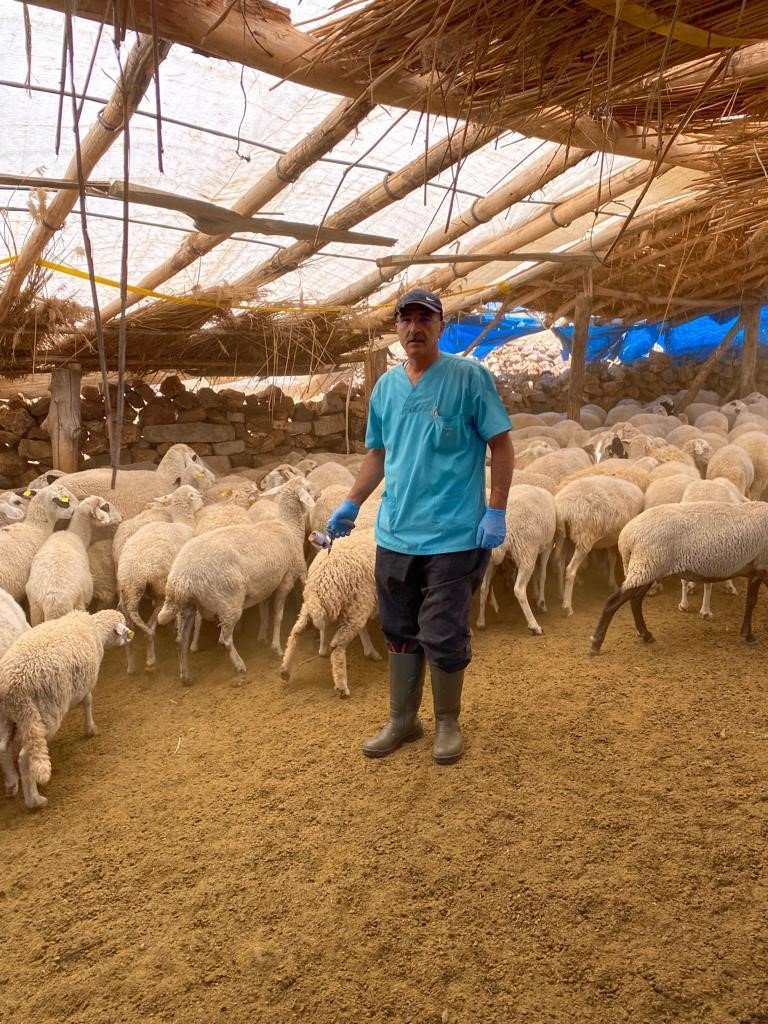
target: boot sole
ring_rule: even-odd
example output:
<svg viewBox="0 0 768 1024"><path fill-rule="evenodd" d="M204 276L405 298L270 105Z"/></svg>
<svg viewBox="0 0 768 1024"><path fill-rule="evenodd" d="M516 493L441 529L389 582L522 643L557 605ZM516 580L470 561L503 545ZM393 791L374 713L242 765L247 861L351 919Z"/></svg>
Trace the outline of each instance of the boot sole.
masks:
<svg viewBox="0 0 768 1024"><path fill-rule="evenodd" d="M459 761L465 752L462 749L458 754L440 757L433 755L433 762L440 765L448 765L453 764Z"/></svg>

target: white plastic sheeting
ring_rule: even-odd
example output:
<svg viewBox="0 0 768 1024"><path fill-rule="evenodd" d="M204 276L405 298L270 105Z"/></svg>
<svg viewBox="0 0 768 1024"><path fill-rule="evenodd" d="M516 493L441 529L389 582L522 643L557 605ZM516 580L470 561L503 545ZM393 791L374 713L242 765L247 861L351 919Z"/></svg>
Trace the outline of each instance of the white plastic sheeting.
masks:
<svg viewBox="0 0 768 1024"><path fill-rule="evenodd" d="M158 172L155 120L138 113L130 123L131 179L137 183L230 206L275 162L276 156L253 142L287 150L316 126L341 99L174 46L160 68L162 115L241 138L237 140L163 122L164 174ZM288 218L315 224L410 161L452 128L446 120L379 107L331 152L332 159L350 162L348 167L326 160L317 163L263 211L283 211ZM64 17L30 6L32 29L31 83L53 91L31 93L0 83L0 172L49 177L62 176L74 150L71 100L65 98L60 155L54 149ZM462 161L456 191L451 191L455 168L364 222L359 229L397 237L396 253L518 172L526 158L554 149L550 144L509 134ZM250 298L254 302L315 304L369 271L385 249L334 244ZM164 293L182 294L196 287L231 283L293 239L253 235L228 240L161 287ZM132 205L128 283L137 285L143 275L174 252L191 223L183 214ZM89 219L97 275L117 280L120 274L121 204L112 201L88 199L88 211L117 219ZM1 81L22 84L28 72L21 3L0 0ZM0 189L0 257L17 252L32 227L27 190ZM532 198L544 201L558 200L632 161L602 156L583 161ZM87 94L108 98L120 73L109 28L104 29ZM86 270L79 218L74 212L45 254L47 258ZM544 207L526 201L461 239L462 251L490 233L505 232L539 214ZM82 90L98 30L96 23L75 19L75 75L77 90ZM55 272L50 285L51 294L69 295L90 306L89 284ZM95 169L93 179L122 178L123 144L120 138ZM328 3L288 3L297 23L324 11ZM81 122L83 136L104 103L85 100ZM497 264L478 275L483 282L523 270ZM154 89L151 85L138 110L155 113ZM116 289L99 287L100 303L115 300ZM414 266L404 276L413 281L431 268ZM135 38L129 36L121 51L123 62ZM569 234L582 237L587 224Z"/></svg>

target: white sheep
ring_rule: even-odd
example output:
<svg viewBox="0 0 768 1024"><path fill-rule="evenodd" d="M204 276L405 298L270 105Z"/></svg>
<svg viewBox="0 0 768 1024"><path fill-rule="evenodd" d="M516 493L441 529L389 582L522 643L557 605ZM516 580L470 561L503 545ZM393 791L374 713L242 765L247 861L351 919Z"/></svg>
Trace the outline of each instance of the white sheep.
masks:
<svg viewBox="0 0 768 1024"><path fill-rule="evenodd" d="M24 520L26 516L28 505L28 501L19 495L12 491L0 492L0 528L15 522L20 522Z"/></svg>
<svg viewBox="0 0 768 1024"><path fill-rule="evenodd" d="M575 579L580 567L592 549L614 548L623 527L643 510L644 494L639 487L628 481L608 476L600 477L586 477L569 483L555 495L557 516L558 564L567 540L574 544L574 552L566 568L563 590L563 608L568 615L573 615L572 598ZM614 585L614 569L611 561L611 577Z"/></svg>
<svg viewBox="0 0 768 1024"><path fill-rule="evenodd" d="M622 529L618 544L625 571L625 577L621 587L606 603L592 638L591 653L598 654L613 616L623 604L630 601L637 635L647 643L655 641L643 618L643 600L654 582L668 576L708 583L718 582L741 576L749 579L741 635L747 643L756 643L752 628L752 616L761 584L768 584L768 504L761 502L746 502L740 505L698 502L657 507L643 512Z"/></svg>
<svg viewBox="0 0 768 1024"><path fill-rule="evenodd" d="M33 627L45 620L60 617L74 610L86 610L93 597L93 584L88 553L95 525L110 526L120 522L120 513L100 496L89 496L79 503L74 512L68 530L51 533L33 558L25 590L30 610L30 620Z"/></svg>
<svg viewBox="0 0 768 1024"><path fill-rule="evenodd" d="M593 465L593 460L587 452L580 448L566 448L540 457L526 467L526 471L551 477L558 483L564 478L580 469Z"/></svg>
<svg viewBox="0 0 768 1024"><path fill-rule="evenodd" d="M752 486L755 475L754 466L752 460L743 447L734 443L725 446L714 452L707 465L707 479L713 479L719 477L724 477L732 482L742 494L746 494Z"/></svg>
<svg viewBox="0 0 768 1024"><path fill-rule="evenodd" d="M549 491L534 486L518 485L510 490L506 513L507 532L504 543L491 551L491 558L481 585L477 628L485 628L486 603L494 574L506 558L513 564L516 570L514 593L531 633L542 636L543 631L532 612L527 595L528 584L538 563L539 567L536 598L538 609L546 611L545 585L547 568L556 532L556 510L555 499Z"/></svg>
<svg viewBox="0 0 768 1024"><path fill-rule="evenodd" d="M345 485L350 488L354 482L354 477L348 468L334 461L330 461L319 465L307 474L306 480L316 489L318 493L327 487L336 484Z"/></svg>
<svg viewBox="0 0 768 1024"><path fill-rule="evenodd" d="M0 659L18 637L30 628L23 610L19 604L5 591L0 589Z"/></svg>
<svg viewBox="0 0 768 1024"><path fill-rule="evenodd" d="M311 625L320 631L320 655L330 654L334 690L342 697L349 697L346 649L357 634L360 638L365 656L373 660L382 660L371 641L367 628L368 621L375 615L377 608L376 586L374 577L376 545L372 530L356 528L350 536L337 539L330 550L321 550L310 566L303 594L302 606L297 620L287 639L280 677L289 681L294 664L299 636ZM329 640L330 630L335 626L335 631Z"/></svg>
<svg viewBox="0 0 768 1024"><path fill-rule="evenodd" d="M15 523L0 529L0 588L5 589L17 602L24 599L26 586L34 556L53 531L56 522L70 519L78 504L77 499L64 487L56 483L44 488L36 493L30 502L26 518L23 522Z"/></svg>
<svg viewBox="0 0 768 1024"><path fill-rule="evenodd" d="M760 499L768 487L768 435L758 431L753 431L742 434L734 441L734 445L743 449L751 460L754 472L754 478L747 492L749 497L756 500Z"/></svg>
<svg viewBox="0 0 768 1024"><path fill-rule="evenodd" d="M167 576L176 557L183 547L193 536L196 513L203 508L203 495L192 486L184 485L156 500L167 507L172 521L147 524L125 542L117 567L117 585L120 609L130 624L138 627L147 636L146 669L151 670L155 664L155 631L157 616L164 601ZM142 598L148 591L154 602L154 609L148 623L141 616L139 607ZM129 673L135 669L132 646L129 650Z"/></svg>
<svg viewBox="0 0 768 1024"><path fill-rule="evenodd" d="M132 636L121 613L114 610L104 610L91 615L81 611L71 612L61 618L45 622L22 634L0 660L0 762L4 774L6 794L16 796L20 774L25 803L29 809L44 807L48 800L39 794L38 786L47 784L52 773L48 741L58 730L68 710L81 703L84 708L86 737L97 733L92 713L92 690L96 684L105 648L124 645ZM14 741L18 752L18 774L15 767Z"/></svg>
<svg viewBox="0 0 768 1024"><path fill-rule="evenodd" d="M668 475L650 482L645 494L644 508L646 509L662 505L680 502L685 491L692 483L696 483L688 473L679 473L672 475Z"/></svg>
<svg viewBox="0 0 768 1024"><path fill-rule="evenodd" d="M651 483L661 479L686 475L693 480L702 479L699 471L692 462L663 462L649 472Z"/></svg>
<svg viewBox="0 0 768 1024"><path fill-rule="evenodd" d="M564 478L557 487L558 491L574 480L588 478L602 478L608 476L626 480L634 484L645 492L650 482L650 472L628 460L619 458L612 458L575 472Z"/></svg>
<svg viewBox="0 0 768 1024"><path fill-rule="evenodd" d="M682 504L697 502L714 502L740 504L747 500L731 482L725 478L717 478L713 480L691 481L684 493L681 500ZM702 605L699 613L702 618L712 619L711 603L712 584L704 584ZM693 582L683 579L681 583L682 589L680 602L678 606L681 611L689 611L688 596L694 586ZM725 582L726 592L736 596L737 591L731 579Z"/></svg>
<svg viewBox="0 0 768 1024"><path fill-rule="evenodd" d="M158 616L158 624L165 624L175 617L180 617L178 634L181 681L186 684L190 681L187 653L197 611L205 617L218 619L220 627L219 642L226 647L235 670L244 673L247 667L234 646L233 631L244 609L263 602L274 594L272 650L281 655L280 630L286 597L297 581L304 582L307 572L303 551L305 532L305 515L299 492L286 486L276 498L281 519L253 524L222 527L193 538L183 548L173 563L167 581L165 602Z"/></svg>
<svg viewBox="0 0 768 1024"><path fill-rule="evenodd" d="M126 470L118 472L114 491L111 486L112 469L107 467L81 471L61 477L59 483L67 487L79 498L99 493L117 507L125 520L139 513L154 498L166 493L180 482L185 469L191 465L201 469L203 463L193 449L184 444L175 444L165 454L155 470Z"/></svg>

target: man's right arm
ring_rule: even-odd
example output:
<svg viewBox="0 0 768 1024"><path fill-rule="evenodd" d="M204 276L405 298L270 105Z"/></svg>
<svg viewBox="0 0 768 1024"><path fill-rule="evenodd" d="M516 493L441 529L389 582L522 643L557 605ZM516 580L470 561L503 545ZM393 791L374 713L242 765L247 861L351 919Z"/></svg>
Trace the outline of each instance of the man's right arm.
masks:
<svg viewBox="0 0 768 1024"><path fill-rule="evenodd" d="M367 452L361 465L354 483L346 498L358 506L363 504L384 478L385 449L371 448Z"/></svg>

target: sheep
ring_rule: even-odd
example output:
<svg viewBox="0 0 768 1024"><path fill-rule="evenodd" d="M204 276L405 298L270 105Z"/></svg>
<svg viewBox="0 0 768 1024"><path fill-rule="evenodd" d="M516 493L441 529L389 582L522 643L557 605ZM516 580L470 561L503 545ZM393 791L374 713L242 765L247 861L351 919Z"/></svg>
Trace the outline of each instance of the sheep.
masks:
<svg viewBox="0 0 768 1024"><path fill-rule="evenodd" d="M602 478L607 476L627 480L645 491L650 483L650 476L649 471L638 467L634 463L621 459L610 459L571 474L563 479L556 489L560 490L573 480L596 477Z"/></svg>
<svg viewBox="0 0 768 1024"><path fill-rule="evenodd" d="M305 529L304 511L299 492L286 486L276 498L281 517L279 521L223 527L194 538L187 543L174 561L167 579L165 602L158 615L158 623L162 625L179 615L178 637L181 682L188 685L190 679L187 660L187 651L196 612L218 619L220 627L219 642L226 647L236 672L246 672L246 666L235 647L232 633L245 608L261 603L274 594L274 613L272 649L281 656L280 629L286 597L297 581L305 582L307 573L303 552Z"/></svg>
<svg viewBox="0 0 768 1024"><path fill-rule="evenodd" d="M694 426L703 431L714 431L727 434L730 428L728 417L721 412L717 412L711 411L698 416L694 422Z"/></svg>
<svg viewBox="0 0 768 1024"><path fill-rule="evenodd" d="M326 462L313 469L306 477L307 481L319 492L333 484L345 485L350 488L354 482L354 477L348 468L335 462Z"/></svg>
<svg viewBox="0 0 768 1024"><path fill-rule="evenodd" d="M50 469L45 471L27 483L26 487L35 490L41 489L61 479L62 476L67 475L61 470Z"/></svg>
<svg viewBox="0 0 768 1024"><path fill-rule="evenodd" d="M374 574L376 545L372 529L357 529L350 536L337 539L330 550L320 551L310 566L305 584L301 609L287 640L280 672L282 678L289 682L295 660L299 638L311 624L320 631L320 655L330 654L334 690L342 697L350 696L345 650L356 635L360 637L365 657L377 661L381 659L370 639L366 624L376 614L377 602ZM329 633L332 626L336 627L329 644Z"/></svg>
<svg viewBox="0 0 768 1024"><path fill-rule="evenodd" d="M710 459L707 468L707 479L712 479L718 477L724 477L732 482L742 494L746 494L753 484L755 473L753 462L743 447L735 444L728 444L714 453Z"/></svg>
<svg viewBox="0 0 768 1024"><path fill-rule="evenodd" d="M543 631L531 610L526 589L538 562L539 568L537 583L537 608L546 611L545 585L547 567L554 540L556 527L556 509L554 496L538 487L519 485L510 490L506 513L507 533L503 544L492 550L490 561L481 585L477 628L485 628L486 603L494 574L506 557L514 564L516 571L514 594L526 620L529 631L535 635L542 635Z"/></svg>
<svg viewBox="0 0 768 1024"><path fill-rule="evenodd" d="M17 602L25 598L25 589L34 556L53 531L55 522L70 519L78 503L72 493L56 482L40 490L31 499L26 519L22 522L12 524L0 530L0 588L5 589Z"/></svg>
<svg viewBox="0 0 768 1024"><path fill-rule="evenodd" d="M670 431L666 438L667 443L674 446L681 447L685 442L702 438L704 432L692 425L682 425Z"/></svg>
<svg viewBox="0 0 768 1024"><path fill-rule="evenodd" d="M768 585L768 504L761 502L746 502L740 505L698 502L689 504L660 506L646 511L627 524L619 538L619 549L625 570L625 577L620 589L606 602L591 641L591 654L599 654L612 618L623 604L630 601L637 634L647 644L655 641L643 618L643 600L654 581L671 575L706 583L720 582L742 575L749 580L741 631L742 639L751 644L758 642L752 631L752 617L761 583Z"/></svg>
<svg viewBox="0 0 768 1024"><path fill-rule="evenodd" d="M174 444L165 454L155 470L128 470L118 474L115 489L111 487L112 471L109 467L82 471L61 477L59 483L69 488L76 497L81 498L94 494L102 494L117 507L125 520L139 513L152 498L165 494L181 477L185 468L193 464L199 469L203 466L199 456L186 444Z"/></svg>
<svg viewBox="0 0 768 1024"><path fill-rule="evenodd" d="M737 439L745 434L755 432L759 432L764 434L768 434L768 422L756 422L752 420L737 425L729 432L728 437L723 443L734 443Z"/></svg>
<svg viewBox="0 0 768 1024"><path fill-rule="evenodd" d="M691 481L682 496L681 503L688 504L695 502L715 502L737 504L743 503L747 500L731 482L725 478L718 478L711 480ZM703 590L703 598L701 608L699 613L702 618L712 619L711 604L712 584L705 584ZM693 588L693 583L683 579L681 600L678 606L681 611L689 611L688 594ZM731 579L726 584L726 592L736 595L737 591Z"/></svg>
<svg viewBox="0 0 768 1024"><path fill-rule="evenodd" d="M572 599L573 587L578 569L593 548L610 548L616 545L620 531L628 522L642 511L644 499L643 491L633 483L618 478L606 477L586 477L572 482L556 493L555 500L557 514L558 556L564 549L566 539L573 542L575 550L566 569L563 591L563 608L568 616L573 614Z"/></svg>
<svg viewBox="0 0 768 1024"><path fill-rule="evenodd" d="M255 519L251 518L251 510L266 504L271 510L274 506L272 502L264 502L258 501L248 509L238 504L231 504L224 502L205 506L195 515L194 535L196 536L224 526L252 523ZM277 513L275 508L275 518Z"/></svg>
<svg viewBox="0 0 768 1024"><path fill-rule="evenodd" d="M515 458L515 464L516 468L522 469L535 460L554 451L560 450L558 445L554 440L547 438L541 438L539 439L533 439L525 443L518 453L516 449Z"/></svg>
<svg viewBox="0 0 768 1024"><path fill-rule="evenodd" d="M692 462L668 462L661 463L650 472L650 479L651 483L665 478L676 477L680 475L686 475L691 479L696 480L701 479L700 473L696 467Z"/></svg>
<svg viewBox="0 0 768 1024"><path fill-rule="evenodd" d="M0 659L19 636L30 629L24 612L20 605L5 590L0 590Z"/></svg>
<svg viewBox="0 0 768 1024"><path fill-rule="evenodd" d="M743 449L751 460L754 472L754 478L747 492L749 497L753 499L760 499L768 486L768 435L757 431L741 434L734 442L734 445Z"/></svg>
<svg viewBox="0 0 768 1024"><path fill-rule="evenodd" d="M704 437L686 440L682 443L681 450L692 458L695 465L698 471L701 475L705 475L707 466L713 454L713 449L711 445Z"/></svg>
<svg viewBox="0 0 768 1024"><path fill-rule="evenodd" d="M556 483L552 477L539 473L531 472L529 469L519 470L515 467L511 486L514 487L525 485L536 486L554 494L557 487ZM490 484L489 478L487 483Z"/></svg>
<svg viewBox="0 0 768 1024"><path fill-rule="evenodd" d="M645 493L644 509L648 509L660 505L676 503L680 502L687 488L693 483L697 482L687 473L677 473L673 475L668 475L651 481Z"/></svg>
<svg viewBox="0 0 768 1024"><path fill-rule="evenodd" d="M88 557L88 550L96 523L103 526L116 525L120 520L120 513L100 496L89 496L79 503L74 512L68 530L51 533L33 557L25 589L30 609L30 620L33 627L45 620L60 617L73 610L85 610L93 598L93 584Z"/></svg>
<svg viewBox="0 0 768 1024"><path fill-rule="evenodd" d="M568 448L542 456L526 467L527 471L552 477L557 484L565 477L580 469L592 466L593 462L588 453L580 448Z"/></svg>
<svg viewBox="0 0 768 1024"><path fill-rule="evenodd" d="M321 464L316 460L311 458L303 458L297 462L295 468L305 475L305 476Z"/></svg>
<svg viewBox="0 0 768 1024"><path fill-rule="evenodd" d="M25 519L28 505L26 500L12 491L0 492L0 528L15 522L20 522Z"/></svg>
<svg viewBox="0 0 768 1024"><path fill-rule="evenodd" d="M156 663L154 642L156 618L165 597L165 588L167 577L174 560L186 542L193 536L196 513L203 508L203 498L199 491L188 485L184 485L157 500L167 506L172 522L148 523L125 542L117 567L117 585L120 609L129 623L138 627L147 636L146 670L152 669ZM139 604L146 591L151 593L155 606L148 624L140 615ZM131 647L129 651L129 673L135 668Z"/></svg>
<svg viewBox="0 0 768 1024"><path fill-rule="evenodd" d="M293 466L287 463L283 463L274 468L265 472L258 480L258 488L262 491L270 490L281 485L296 476L303 476L303 474Z"/></svg>
<svg viewBox="0 0 768 1024"><path fill-rule="evenodd" d="M114 610L104 610L91 615L82 611L71 612L61 618L43 623L21 634L0 661L0 762L4 774L6 794L16 796L20 773L25 805L31 809L44 807L48 800L38 792L38 786L47 784L52 773L48 741L58 730L68 710L82 703L85 719L85 734L90 737L98 733L92 714L92 694L106 648L125 644L132 636L121 613ZM14 762L14 739L18 754L18 774Z"/></svg>
<svg viewBox="0 0 768 1024"><path fill-rule="evenodd" d="M629 458L634 459L649 455L656 459L661 463L668 462L678 462L693 465L693 460L690 456L674 446L667 443L665 439L644 435L639 435L630 440L628 446Z"/></svg>

